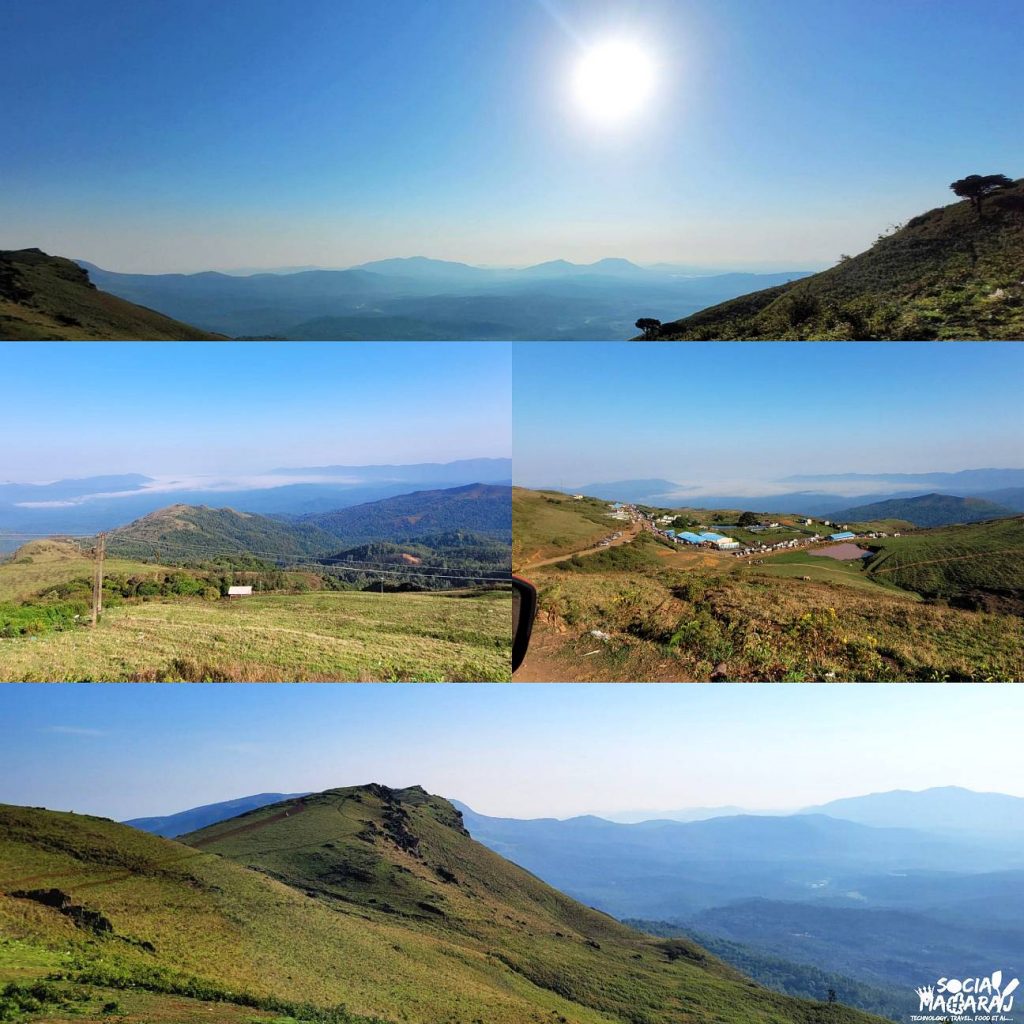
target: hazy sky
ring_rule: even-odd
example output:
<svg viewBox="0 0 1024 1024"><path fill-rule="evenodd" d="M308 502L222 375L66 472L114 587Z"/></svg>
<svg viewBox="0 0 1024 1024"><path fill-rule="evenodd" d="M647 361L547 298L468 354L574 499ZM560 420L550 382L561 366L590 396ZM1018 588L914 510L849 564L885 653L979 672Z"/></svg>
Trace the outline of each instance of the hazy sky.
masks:
<svg viewBox="0 0 1024 1024"><path fill-rule="evenodd" d="M0 720L5 721L5 741L0 748L0 801L95 813L116 818L157 814L263 791L297 792L377 781L396 787L419 784L434 793L463 800L481 813L516 816L562 816L601 810L728 805L757 809L796 808L847 795L951 784L1024 796L1024 751L1012 739L1024 725L1024 690L1010 685L829 686L825 685L552 685L528 686L470 685L80 686L45 685L0 686Z"/></svg>
<svg viewBox="0 0 1024 1024"><path fill-rule="evenodd" d="M4 71L11 90L5 112L0 247L34 246L116 270L155 271L304 264L345 265L383 256L420 254L494 264L519 264L557 257L586 261L608 256L717 265L814 267L863 248L891 224L952 199L947 183L970 172L1021 174L1024 109L1016 97L1024 7L1018 0L987 0L984 6L924 0L523 0L304 0L174 0L35 0L4 5ZM581 97L574 86L580 61L610 41L632 44L652 89L631 115L610 123L599 114L638 78Z"/></svg>
<svg viewBox="0 0 1024 1024"><path fill-rule="evenodd" d="M989 467L1024 468L1024 346L1011 343L750 343L612 343L582 347L567 343L515 346L513 378L516 483L528 486L572 486L627 479L664 478L710 494L758 494L804 489L809 485L777 482L792 474L936 472Z"/></svg>
<svg viewBox="0 0 1024 1024"><path fill-rule="evenodd" d="M0 409L0 437L23 437L25 444L6 444L0 452L0 481L36 482L106 473L189 475L258 472L281 467L435 462L511 455L511 354L508 346L482 343L28 343L5 343L3 354L4 400Z"/></svg>

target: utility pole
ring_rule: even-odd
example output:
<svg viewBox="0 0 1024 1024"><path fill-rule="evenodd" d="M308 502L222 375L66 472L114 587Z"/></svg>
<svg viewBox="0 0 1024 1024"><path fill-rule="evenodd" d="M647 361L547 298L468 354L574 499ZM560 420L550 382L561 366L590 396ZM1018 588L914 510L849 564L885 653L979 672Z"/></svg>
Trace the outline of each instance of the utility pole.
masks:
<svg viewBox="0 0 1024 1024"><path fill-rule="evenodd" d="M102 608L103 562L105 551L105 533L100 533L97 537L97 542L94 554L95 559L92 613L92 626L96 627Z"/></svg>

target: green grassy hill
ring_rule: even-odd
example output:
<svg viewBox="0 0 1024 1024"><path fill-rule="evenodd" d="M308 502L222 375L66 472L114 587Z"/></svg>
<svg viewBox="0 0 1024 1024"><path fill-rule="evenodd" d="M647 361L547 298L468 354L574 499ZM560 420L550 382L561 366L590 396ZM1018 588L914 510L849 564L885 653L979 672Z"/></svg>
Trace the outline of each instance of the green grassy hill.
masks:
<svg viewBox="0 0 1024 1024"><path fill-rule="evenodd" d="M831 520L838 523L857 523L901 520L919 527L931 527L976 522L1015 515L1013 510L982 498L960 497L933 493L925 495L881 501L853 507L829 513Z"/></svg>
<svg viewBox="0 0 1024 1024"><path fill-rule="evenodd" d="M228 554L251 554L259 558L295 559L320 555L337 549L338 538L312 525L280 522L269 517L222 508L177 504L153 512L107 534L107 551L122 557L148 558L157 557L167 561L195 561Z"/></svg>
<svg viewBox="0 0 1024 1024"><path fill-rule="evenodd" d="M589 497L577 502L572 496L555 491L541 491L515 487L512 494L513 538L513 565L518 567L537 561L589 548L619 528L620 524L608 517L609 503L603 500Z"/></svg>
<svg viewBox="0 0 1024 1024"><path fill-rule="evenodd" d="M36 982L50 1016L71 1004L78 1019L164 1020L239 1019L232 1011L241 1006L278 1013L278 1019L344 1024L369 1018L414 1024L614 1024L671 1024L714 1020L726 1024L817 1024L827 1009L760 988L686 939L661 939L642 935L582 906L470 839L452 805L420 790L368 786L327 792L254 812L188 836L188 845L158 838L103 819L0 805L0 980L17 979L17 987L3 996L9 1005ZM864 1014L836 1005L826 1012L838 1024L872 1020ZM48 907L39 893L59 889Z"/></svg>
<svg viewBox="0 0 1024 1024"><path fill-rule="evenodd" d="M966 200L923 213L890 234L881 236L870 249L821 273L774 288L748 294L662 326L659 337L665 340L838 340L1019 339L1024 337L1024 289L1021 254L1024 249L1024 178L1011 188L985 199L980 216Z"/></svg>
<svg viewBox="0 0 1024 1024"><path fill-rule="evenodd" d="M222 339L222 335L208 333L95 288L85 270L69 259L47 255L38 249L0 250L0 340L201 340Z"/></svg>
<svg viewBox="0 0 1024 1024"><path fill-rule="evenodd" d="M886 539L867 567L869 576L931 598L946 599L961 606L1024 613L1024 516L987 522L961 525Z"/></svg>
<svg viewBox="0 0 1024 1024"><path fill-rule="evenodd" d="M0 602L21 602L37 597L78 579L91 579L94 563L89 544L83 547L73 541L56 539L32 541L22 546L7 559L0 561ZM106 571L111 574L138 575L147 579L155 578L168 570L162 565L112 557L106 560Z"/></svg>

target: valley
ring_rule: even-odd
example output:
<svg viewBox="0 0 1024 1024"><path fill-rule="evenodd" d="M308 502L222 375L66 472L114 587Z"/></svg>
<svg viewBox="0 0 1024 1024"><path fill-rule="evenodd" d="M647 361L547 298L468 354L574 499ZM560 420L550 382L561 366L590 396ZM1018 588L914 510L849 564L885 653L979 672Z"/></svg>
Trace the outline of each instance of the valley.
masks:
<svg viewBox="0 0 1024 1024"><path fill-rule="evenodd" d="M787 814L732 815L688 822L655 819L622 825L596 817L521 820L487 817L459 804L468 828L479 840L575 897L652 934L694 940L763 983L798 996L833 988L840 1000L902 1021L917 1010L914 980L954 970L983 977L999 963L1015 974L1024 937L1018 916L1024 876L1019 844L1023 800L944 787L919 792L874 794ZM845 819L845 814L884 814L897 805L911 818L928 819L920 826L867 826ZM944 831L958 810L967 819L987 818L988 833ZM1002 826L988 814L997 805L1005 816Z"/></svg>
<svg viewBox="0 0 1024 1024"><path fill-rule="evenodd" d="M1024 518L1017 516L939 527L916 527L905 519L846 523L782 513L749 515L755 530L737 525L740 510L655 507L515 488L513 568L538 586L540 610L531 650L516 679L701 681L975 680L1024 678L1022 598L1024 594ZM623 529L623 517L638 534L626 544L600 543Z"/></svg>

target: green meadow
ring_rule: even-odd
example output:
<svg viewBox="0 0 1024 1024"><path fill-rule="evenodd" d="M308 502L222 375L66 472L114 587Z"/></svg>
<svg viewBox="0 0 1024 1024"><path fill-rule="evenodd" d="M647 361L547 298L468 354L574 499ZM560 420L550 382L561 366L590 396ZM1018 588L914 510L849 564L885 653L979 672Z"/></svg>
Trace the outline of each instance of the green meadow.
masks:
<svg viewBox="0 0 1024 1024"><path fill-rule="evenodd" d="M509 590L381 593L351 591L256 595L235 600L163 599L126 603L105 610L96 630L84 626L32 636L0 638L0 679L38 681L502 681L510 679L512 598Z"/></svg>

